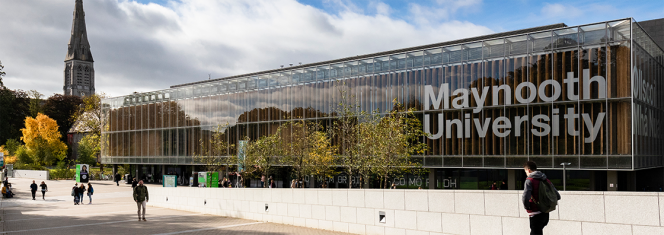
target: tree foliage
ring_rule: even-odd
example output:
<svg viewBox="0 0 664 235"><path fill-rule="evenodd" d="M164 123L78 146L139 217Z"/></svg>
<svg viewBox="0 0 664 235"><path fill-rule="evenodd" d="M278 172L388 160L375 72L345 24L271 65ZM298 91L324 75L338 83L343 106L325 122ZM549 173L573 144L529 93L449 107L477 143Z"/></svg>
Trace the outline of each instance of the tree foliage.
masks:
<svg viewBox="0 0 664 235"><path fill-rule="evenodd" d="M66 142L66 137L69 130L76 120L72 117L79 111L80 105L84 102L80 97L67 95L55 94L46 100L43 106L43 113L56 121L59 126L59 131L62 136L61 140Z"/></svg>
<svg viewBox="0 0 664 235"><path fill-rule="evenodd" d="M331 145L331 141L327 133L320 130L320 126L314 122L309 122L302 120L289 122L290 130L282 138L284 153L281 162L292 167L294 171L295 177L298 181L302 181L304 176L308 175L327 176L333 175L335 164L335 150Z"/></svg>
<svg viewBox="0 0 664 235"><path fill-rule="evenodd" d="M30 99L29 108L30 117L31 117L35 118L39 113L43 113L42 104L42 100L43 94L42 94L35 90L31 90L27 92Z"/></svg>
<svg viewBox="0 0 664 235"><path fill-rule="evenodd" d="M60 140L61 136L58 130L58 126L56 121L43 114L39 113L36 118L28 117L25 118L25 128L21 129L23 135L20 139L24 142L29 154L32 156L34 163L45 165L52 165L57 161L62 160L66 158L67 150L67 146Z"/></svg>
<svg viewBox="0 0 664 235"><path fill-rule="evenodd" d="M226 132L228 129L229 124L227 123L224 125L218 125L212 132L211 138L209 139L209 143L202 138L200 141L202 152L201 154L194 157L195 161L204 165L207 171L218 171L222 169L222 167L228 166L233 164L230 154L229 150L235 147L235 144L230 144L227 140L227 136Z"/></svg>
<svg viewBox="0 0 664 235"><path fill-rule="evenodd" d="M5 87L0 87L0 144L4 143L9 139L18 139L21 135L20 129L24 127L24 119L29 113L29 99L27 93L20 90L11 90Z"/></svg>
<svg viewBox="0 0 664 235"><path fill-rule="evenodd" d="M95 165L97 162L97 156L100 151L100 147L99 142L100 137L94 134L88 134L83 137L78 143L78 156L77 163L87 164L91 165Z"/></svg>
<svg viewBox="0 0 664 235"><path fill-rule="evenodd" d="M283 142L281 138L281 134L284 126L280 126L275 133L270 135L261 137L254 141L249 141L246 150L246 162L252 169L255 176L269 175L273 166L277 163L277 157L284 154ZM267 181L264 187L268 186Z"/></svg>
<svg viewBox="0 0 664 235"><path fill-rule="evenodd" d="M83 106L73 115L73 119L77 121L81 125L81 129L88 130L92 133L101 136L101 129L107 127L106 119L102 117L102 105L101 100L107 97L103 92L99 94L92 94L92 95L83 97Z"/></svg>

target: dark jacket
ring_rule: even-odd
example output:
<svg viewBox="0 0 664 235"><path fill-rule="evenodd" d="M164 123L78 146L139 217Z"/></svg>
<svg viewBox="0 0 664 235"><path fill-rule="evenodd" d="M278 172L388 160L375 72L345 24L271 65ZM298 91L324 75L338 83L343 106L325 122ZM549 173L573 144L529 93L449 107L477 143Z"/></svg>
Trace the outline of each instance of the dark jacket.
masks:
<svg viewBox="0 0 664 235"><path fill-rule="evenodd" d="M91 185L89 188L88 186L87 192L92 195L93 193L93 188Z"/></svg>
<svg viewBox="0 0 664 235"><path fill-rule="evenodd" d="M528 177L534 180L526 179L524 185L524 190L522 198L522 202L524 206L528 213L532 212L536 212L540 211L535 202L539 200L539 183L542 181L546 181L550 183L545 174L539 171L532 172ZM555 190L558 200L562 198L553 184L552 185L554 190Z"/></svg>
<svg viewBox="0 0 664 235"><path fill-rule="evenodd" d="M30 185L31 191L36 192L38 187L36 183L33 183Z"/></svg>
<svg viewBox="0 0 664 235"><path fill-rule="evenodd" d="M44 191L48 190L47 189L47 185L44 183L39 185L42 189Z"/></svg>
<svg viewBox="0 0 664 235"><path fill-rule="evenodd" d="M82 193L80 193L80 188L78 187L74 187L74 192L76 197L77 196Z"/></svg>
<svg viewBox="0 0 664 235"><path fill-rule="evenodd" d="M121 179L121 178L120 174L115 174L114 178L115 176L115 181L120 181Z"/></svg>
<svg viewBox="0 0 664 235"><path fill-rule="evenodd" d="M148 200L149 200L149 196L147 187L144 185L142 186L138 185L140 186L135 187L133 193L133 197L135 201L142 202Z"/></svg>
<svg viewBox="0 0 664 235"><path fill-rule="evenodd" d="M135 188L138 184L138 182L137 181L133 181L132 184L132 188Z"/></svg>

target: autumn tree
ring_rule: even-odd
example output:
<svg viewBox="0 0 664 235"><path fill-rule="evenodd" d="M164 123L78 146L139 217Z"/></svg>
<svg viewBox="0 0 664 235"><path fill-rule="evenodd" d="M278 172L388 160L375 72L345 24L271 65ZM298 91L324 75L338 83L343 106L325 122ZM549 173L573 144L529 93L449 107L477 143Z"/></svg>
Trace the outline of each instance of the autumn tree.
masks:
<svg viewBox="0 0 664 235"><path fill-rule="evenodd" d="M95 143L97 143L100 141L99 136L95 135L85 135L78 143L78 149L77 147L78 154L78 158L75 162L85 164L94 165L98 162L96 157L100 151L100 145Z"/></svg>
<svg viewBox="0 0 664 235"><path fill-rule="evenodd" d="M21 139L24 143L29 153L37 164L48 165L52 165L57 161L66 159L67 147L60 139L61 136L56 121L43 114L38 113L36 118L28 117L25 118L25 128L21 129L23 135Z"/></svg>
<svg viewBox="0 0 664 235"><path fill-rule="evenodd" d="M334 149L331 145L331 141L327 133L321 131L317 123L300 120L290 122L290 132L282 138L284 155L281 159L281 162L292 167L298 181L302 180L304 176L308 175L329 176L333 175L335 164Z"/></svg>
<svg viewBox="0 0 664 235"><path fill-rule="evenodd" d="M62 136L62 141L66 141L66 136L70 128L71 128L75 121L73 117L79 110L80 106L83 102L81 98L77 96L55 94L46 100L43 106L43 113L53 119L58 123L59 127L59 131Z"/></svg>
<svg viewBox="0 0 664 235"><path fill-rule="evenodd" d="M421 142L421 139L427 135L423 130L421 123L418 118L414 115L414 109L405 110L399 103L393 101L395 108L387 115L381 118L379 122L376 122L372 132L376 150L372 159L371 168L373 173L380 177L381 188L387 188L389 178L395 175L411 172L421 168L420 163L412 161L411 156L424 154L427 148L426 144Z"/></svg>

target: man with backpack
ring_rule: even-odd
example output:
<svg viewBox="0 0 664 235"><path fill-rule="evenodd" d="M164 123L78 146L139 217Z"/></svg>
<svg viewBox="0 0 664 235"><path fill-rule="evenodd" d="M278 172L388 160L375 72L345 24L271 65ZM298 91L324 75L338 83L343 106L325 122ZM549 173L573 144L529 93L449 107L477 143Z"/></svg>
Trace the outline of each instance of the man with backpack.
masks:
<svg viewBox="0 0 664 235"><path fill-rule="evenodd" d="M543 235L543 228L549 223L549 212L555 210L558 202L561 198L560 195L553 184L549 181L544 173L537 171L537 167L536 163L532 161L529 161L524 164L524 170L527 174L527 178L524 185L524 190L522 198L523 204L529 215L530 226L531 230L531 235Z"/></svg>

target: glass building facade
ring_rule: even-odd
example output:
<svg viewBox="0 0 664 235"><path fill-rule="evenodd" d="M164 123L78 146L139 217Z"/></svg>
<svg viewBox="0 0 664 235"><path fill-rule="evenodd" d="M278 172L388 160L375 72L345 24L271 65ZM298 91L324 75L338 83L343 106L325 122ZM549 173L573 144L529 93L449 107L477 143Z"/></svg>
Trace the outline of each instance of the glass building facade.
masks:
<svg viewBox="0 0 664 235"><path fill-rule="evenodd" d="M520 169L525 161L533 160L542 168L557 169L563 161L571 163L568 168L582 170L631 170L663 167L662 142L660 121L662 114L661 80L664 76L663 51L632 18L572 27L562 26L526 31L519 31L374 54L175 86L164 90L103 99L104 126L101 162L105 164L198 165L194 156L201 153L201 139L205 144L217 125L230 124L225 132L229 143L235 143L247 136L252 139L274 133L278 126L289 121L303 119L320 123L324 127L331 125L339 98L338 86L343 85L355 96L362 111L386 113L393 109L393 98L409 108L415 108L430 137L421 140L430 146L426 155L416 156L426 168Z"/></svg>

